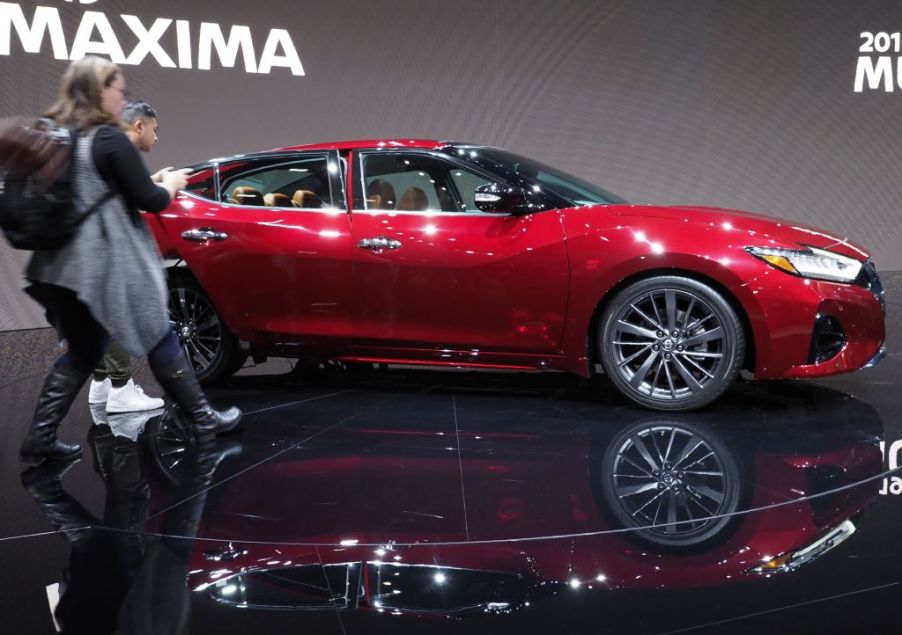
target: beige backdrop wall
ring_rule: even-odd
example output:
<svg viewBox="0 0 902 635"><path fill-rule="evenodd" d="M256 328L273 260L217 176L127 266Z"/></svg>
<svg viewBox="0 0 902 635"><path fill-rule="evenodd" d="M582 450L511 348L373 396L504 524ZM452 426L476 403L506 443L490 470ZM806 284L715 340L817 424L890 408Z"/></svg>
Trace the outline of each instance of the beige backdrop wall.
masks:
<svg viewBox="0 0 902 635"><path fill-rule="evenodd" d="M159 18L188 21L195 69L164 68L150 55L139 66L124 66L132 95L152 101L161 114L161 142L147 163L154 168L295 143L370 137L422 137L470 141L500 145L562 167L636 202L704 204L762 211L830 228L868 246L881 270L902 269L902 167L899 136L902 107L901 89L853 91L862 31L893 33L902 27L902 3L881 1L703 0L578 1L574 0L257 0L253 3L203 0L141 2L101 0L84 4L54 0L0 4L20 7L30 24L38 6L58 10L69 47L87 10L105 14L127 56L139 41L121 16L134 15L147 30ZM45 37L40 54L25 53L14 22L0 20L0 118L34 114L51 101L66 62L54 59L50 39ZM249 26L258 61L270 28L287 29L306 74L297 77L284 67L262 75L245 72L240 54L237 68L223 69L214 54L211 70L196 70L200 23L215 23L226 34L233 25ZM20 291L22 254L0 246L0 331L44 325L41 313ZM159 40L163 52L178 58L174 23ZM3 55L2 44L5 30L11 30L9 54Z"/></svg>

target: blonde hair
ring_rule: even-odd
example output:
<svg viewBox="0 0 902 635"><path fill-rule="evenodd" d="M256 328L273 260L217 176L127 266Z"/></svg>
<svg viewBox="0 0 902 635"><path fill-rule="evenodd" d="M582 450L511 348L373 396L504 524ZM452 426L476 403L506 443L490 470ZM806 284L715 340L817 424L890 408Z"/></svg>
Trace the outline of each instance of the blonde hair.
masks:
<svg viewBox="0 0 902 635"><path fill-rule="evenodd" d="M71 63L63 77L56 102L47 110L44 116L53 119L59 123L85 129L104 124L120 125L117 118L103 109L102 91L111 85L122 73L117 65L106 59L94 56L88 56Z"/></svg>

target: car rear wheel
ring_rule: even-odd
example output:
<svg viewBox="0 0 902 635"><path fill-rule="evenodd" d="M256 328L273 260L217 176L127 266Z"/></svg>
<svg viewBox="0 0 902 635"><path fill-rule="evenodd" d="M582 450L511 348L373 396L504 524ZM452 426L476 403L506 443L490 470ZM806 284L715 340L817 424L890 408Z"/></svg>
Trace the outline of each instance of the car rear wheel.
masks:
<svg viewBox="0 0 902 635"><path fill-rule="evenodd" d="M741 468L738 461L716 434L706 427L659 419L632 425L619 432L607 448L602 459L599 483L606 506L621 526L635 530L632 534L645 542L664 547L684 548L701 545L722 537L734 519L741 502Z"/></svg>
<svg viewBox="0 0 902 635"><path fill-rule="evenodd" d="M745 348L744 333L739 317L722 295L708 285L693 279L677 276L659 276L635 282L618 292L605 309L601 322L600 355L604 369L613 382L627 397L646 407L658 410L683 411L699 408L717 399L735 379L741 367Z"/></svg>
<svg viewBox="0 0 902 635"><path fill-rule="evenodd" d="M212 384L225 380L240 368L239 362L243 362L242 355L236 338L229 332L212 303L196 280L187 275L172 275L169 281L169 307L170 321L179 338L183 351L192 364L200 382L206 385Z"/></svg>

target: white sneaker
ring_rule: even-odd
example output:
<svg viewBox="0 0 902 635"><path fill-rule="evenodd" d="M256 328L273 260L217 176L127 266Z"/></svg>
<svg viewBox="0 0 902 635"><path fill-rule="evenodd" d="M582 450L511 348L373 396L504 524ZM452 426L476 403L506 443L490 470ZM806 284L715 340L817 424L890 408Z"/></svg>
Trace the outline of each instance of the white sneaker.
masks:
<svg viewBox="0 0 902 635"><path fill-rule="evenodd" d="M109 378L105 378L103 381L97 381L92 378L90 385L88 399L88 404L104 404L107 402L111 386L111 382Z"/></svg>
<svg viewBox="0 0 902 635"><path fill-rule="evenodd" d="M133 412L158 409L163 407L164 403L162 399L148 397L144 392L140 386L136 384L130 379L125 386L120 388L110 387L106 408L106 413L116 413Z"/></svg>

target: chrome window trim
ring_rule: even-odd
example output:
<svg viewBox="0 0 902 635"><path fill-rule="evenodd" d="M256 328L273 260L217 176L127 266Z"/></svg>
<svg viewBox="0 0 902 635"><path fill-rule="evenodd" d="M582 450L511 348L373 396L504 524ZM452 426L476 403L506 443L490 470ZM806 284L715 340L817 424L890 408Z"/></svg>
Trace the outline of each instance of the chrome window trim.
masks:
<svg viewBox="0 0 902 635"><path fill-rule="evenodd" d="M496 218L510 217L512 215L508 213L476 212L478 211L464 212L445 212L438 210L403 211L379 209L353 209L352 214L376 216L384 215L389 216L426 216L432 218L457 216L457 217Z"/></svg>

